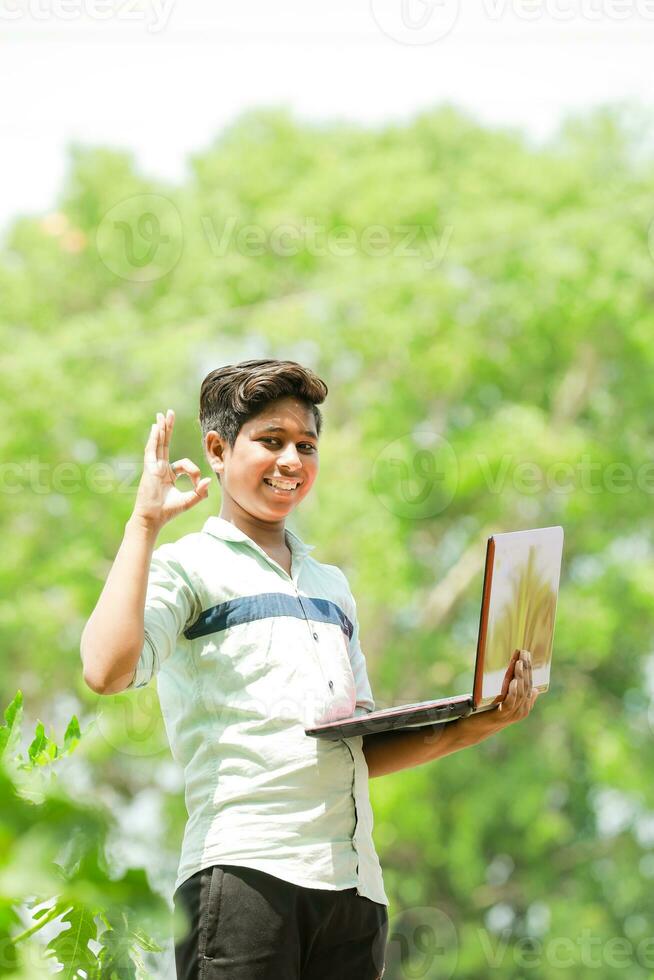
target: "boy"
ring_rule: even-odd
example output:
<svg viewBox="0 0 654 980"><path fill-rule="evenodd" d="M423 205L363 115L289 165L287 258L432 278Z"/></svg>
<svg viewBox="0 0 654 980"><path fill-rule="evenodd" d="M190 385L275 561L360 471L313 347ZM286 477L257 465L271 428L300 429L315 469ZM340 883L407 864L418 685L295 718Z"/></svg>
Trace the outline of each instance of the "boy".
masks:
<svg viewBox="0 0 654 980"><path fill-rule="evenodd" d="M472 744L528 714L533 702L530 655L523 650L503 704L495 711L442 725L437 738L417 730L328 741L304 736L309 724L375 709L359 639L355 602L343 572L308 555L313 548L285 527L286 516L307 496L318 474L318 444L327 385L312 372L293 361L256 359L214 370L202 381L199 418L206 460L221 484L221 511L196 532L154 549L158 533L169 520L207 498L209 482L191 460L167 461L175 413L158 414L145 447L144 470L122 544L81 640L85 682L103 695L145 685L156 674L162 712L173 756L184 768L188 817L173 902L186 911L191 928L174 948L178 980L330 980L376 980L383 975L388 926L387 899L373 840L368 778L429 761ZM174 484L182 472L191 478L193 490L181 493Z"/></svg>

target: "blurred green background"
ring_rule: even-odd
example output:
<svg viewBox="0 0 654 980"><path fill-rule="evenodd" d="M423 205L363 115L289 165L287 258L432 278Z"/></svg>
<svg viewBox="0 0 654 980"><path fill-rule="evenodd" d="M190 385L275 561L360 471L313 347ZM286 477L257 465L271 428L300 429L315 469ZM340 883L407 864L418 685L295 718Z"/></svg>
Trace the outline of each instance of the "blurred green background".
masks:
<svg viewBox="0 0 654 980"><path fill-rule="evenodd" d="M115 874L144 866L153 889L171 895L185 818L182 772L170 757L153 681L147 689L102 699L83 683L78 641L119 546L140 476L143 447L156 411L177 411L171 458L190 456L208 476L197 419L200 380L214 367L251 357L288 357L313 368L329 385L318 482L288 524L316 547L315 558L344 568L357 601L363 647L377 706L468 692L476 641L485 537L489 532L561 524L566 534L550 688L525 721L447 759L370 781L377 844L392 905L386 979L654 976L653 595L654 432L650 418L654 345L654 273L650 227L654 190L653 119L641 110L621 103L568 119L550 142L535 146L518 130L490 130L448 105L375 130L344 123L310 125L274 109L247 112L190 161L184 186L163 186L141 175L129 153L72 145L66 183L50 214L17 220L5 235L0 271L3 404L1 687L3 708L22 689L26 719L60 739L72 713L78 715L83 737L55 777L71 800L100 802L116 822L105 849ZM6 917L17 882L23 827L0 821L0 890ZM198 529L221 508L217 481L205 502L164 528L160 543ZM146 955L147 976L173 977L169 950Z"/></svg>

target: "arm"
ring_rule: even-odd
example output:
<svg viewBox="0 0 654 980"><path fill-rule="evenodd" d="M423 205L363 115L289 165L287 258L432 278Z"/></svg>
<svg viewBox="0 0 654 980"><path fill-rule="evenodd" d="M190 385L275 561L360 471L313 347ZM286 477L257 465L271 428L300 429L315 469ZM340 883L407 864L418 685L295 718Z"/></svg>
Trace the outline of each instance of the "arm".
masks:
<svg viewBox="0 0 654 980"><path fill-rule="evenodd" d="M163 413L157 413L157 422L152 426L144 454L144 470L139 486L133 514L127 522L123 539L99 599L83 631L80 644L84 680L91 689L100 694L112 694L126 689L130 683L144 644L144 614L150 565L158 533L167 521L206 498L211 478L200 479L200 469L188 459L180 460L171 465L168 461L168 449L174 423L174 414L171 409L164 420ZM182 493L173 485L181 472L187 473L194 485L194 490Z"/></svg>
<svg viewBox="0 0 654 980"><path fill-rule="evenodd" d="M157 536L157 530L132 517L127 522L123 539L98 601L82 633L80 651L84 667L83 674L86 684L97 693L108 694L123 690L131 679L144 642L144 609L149 567Z"/></svg>
<svg viewBox="0 0 654 980"><path fill-rule="evenodd" d="M431 727L400 731L390 731L363 736L363 748L369 772L369 777L373 778L425 763L478 743L506 726L527 717L539 693L532 686L531 654L523 650L515 664L515 675L510 682L506 698L494 709ZM513 659L508 670L513 670Z"/></svg>

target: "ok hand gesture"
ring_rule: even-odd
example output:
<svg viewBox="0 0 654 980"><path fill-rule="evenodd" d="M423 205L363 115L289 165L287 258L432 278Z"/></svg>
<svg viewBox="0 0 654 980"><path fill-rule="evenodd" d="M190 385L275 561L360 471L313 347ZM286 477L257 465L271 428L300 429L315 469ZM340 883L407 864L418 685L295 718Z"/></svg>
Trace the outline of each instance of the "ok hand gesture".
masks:
<svg viewBox="0 0 654 980"><path fill-rule="evenodd" d="M186 457L171 464L169 460L169 447L175 418L173 409L169 409L165 417L161 412L157 412L157 422L152 425L144 452L144 469L137 492L133 513L133 517L158 532L168 521L207 498L211 477L201 479L199 467ZM174 485L181 474L186 474L193 484L193 490L182 492Z"/></svg>

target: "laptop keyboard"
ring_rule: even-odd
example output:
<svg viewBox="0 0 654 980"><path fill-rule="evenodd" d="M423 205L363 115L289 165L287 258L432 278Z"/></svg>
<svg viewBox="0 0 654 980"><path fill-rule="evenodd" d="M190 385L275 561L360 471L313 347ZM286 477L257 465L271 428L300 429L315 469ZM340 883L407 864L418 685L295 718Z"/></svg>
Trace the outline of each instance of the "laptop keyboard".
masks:
<svg viewBox="0 0 654 980"><path fill-rule="evenodd" d="M440 704L455 702L467 701L471 697L468 695L449 698L445 698L437 700L432 699L424 701L399 705L391 708L377 709L386 711L393 710L406 710L431 705L436 706Z"/></svg>

